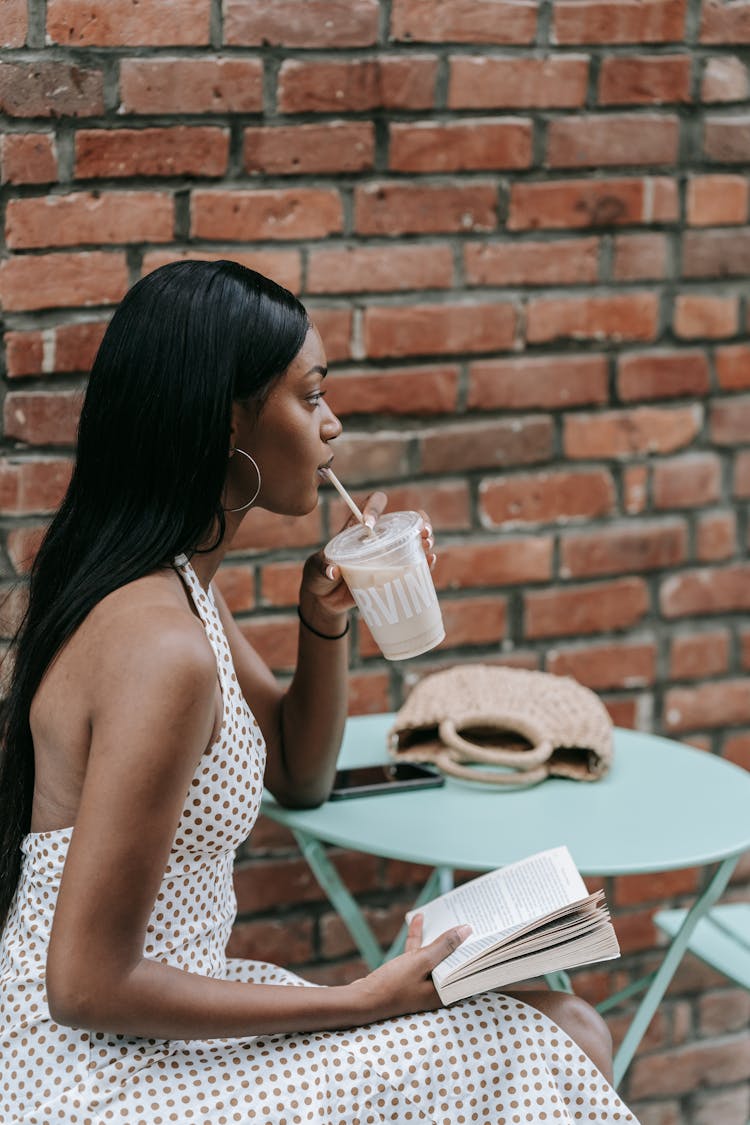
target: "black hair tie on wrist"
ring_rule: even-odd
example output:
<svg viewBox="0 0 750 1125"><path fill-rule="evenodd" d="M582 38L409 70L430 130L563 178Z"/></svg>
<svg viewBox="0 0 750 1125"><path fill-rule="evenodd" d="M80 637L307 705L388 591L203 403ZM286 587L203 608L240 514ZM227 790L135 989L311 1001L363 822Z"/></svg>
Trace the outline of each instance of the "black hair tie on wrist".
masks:
<svg viewBox="0 0 750 1125"><path fill-rule="evenodd" d="M331 640L337 640L342 638L348 633L350 626L350 619L347 619L346 627L341 633L334 635L325 634L316 629L307 622L303 616L300 608L298 604L297 609L298 617L307 630L322 639Z"/></svg>

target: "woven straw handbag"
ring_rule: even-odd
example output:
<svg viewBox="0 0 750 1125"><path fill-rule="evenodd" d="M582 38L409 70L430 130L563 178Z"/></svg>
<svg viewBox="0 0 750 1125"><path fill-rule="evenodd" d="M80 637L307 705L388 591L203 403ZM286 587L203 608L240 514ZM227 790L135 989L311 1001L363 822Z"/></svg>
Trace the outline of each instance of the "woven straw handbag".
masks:
<svg viewBox="0 0 750 1125"><path fill-rule="evenodd" d="M551 775L592 782L607 774L612 758L612 722L605 707L594 693L571 678L513 668L478 664L458 666L426 676L417 684L399 713L389 734L389 754L397 760L433 763L449 776L501 786L532 785Z"/></svg>

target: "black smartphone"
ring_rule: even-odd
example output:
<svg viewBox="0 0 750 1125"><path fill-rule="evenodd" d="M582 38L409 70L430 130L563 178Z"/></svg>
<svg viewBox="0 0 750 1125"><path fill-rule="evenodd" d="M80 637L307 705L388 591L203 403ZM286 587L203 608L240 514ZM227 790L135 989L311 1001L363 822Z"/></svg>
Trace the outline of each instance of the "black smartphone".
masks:
<svg viewBox="0 0 750 1125"><path fill-rule="evenodd" d="M444 779L441 773L429 765L404 762L337 770L329 800L335 800L418 789L438 787L444 785Z"/></svg>

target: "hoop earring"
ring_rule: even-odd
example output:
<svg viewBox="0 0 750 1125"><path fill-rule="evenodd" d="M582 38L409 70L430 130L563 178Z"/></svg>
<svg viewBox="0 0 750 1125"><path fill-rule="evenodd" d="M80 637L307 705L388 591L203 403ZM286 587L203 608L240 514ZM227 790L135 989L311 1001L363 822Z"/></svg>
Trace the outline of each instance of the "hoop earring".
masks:
<svg viewBox="0 0 750 1125"><path fill-rule="evenodd" d="M234 447L230 452L230 459L235 453L239 453L250 461L255 469L258 477L258 482L256 490L250 501L241 506L229 509L224 509L225 512L236 513L244 510L248 508L254 503L258 496L261 488L261 474L258 465L252 456L238 447Z"/></svg>

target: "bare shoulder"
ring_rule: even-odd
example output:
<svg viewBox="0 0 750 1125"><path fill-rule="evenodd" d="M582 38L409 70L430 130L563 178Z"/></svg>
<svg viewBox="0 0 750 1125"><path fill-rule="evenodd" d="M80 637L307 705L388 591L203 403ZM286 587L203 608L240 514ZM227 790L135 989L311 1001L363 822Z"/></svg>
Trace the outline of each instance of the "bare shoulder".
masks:
<svg viewBox="0 0 750 1125"><path fill-rule="evenodd" d="M64 659L67 676L82 685L92 709L117 699L137 697L140 693L168 683L171 695L196 693L209 699L215 689L216 660L201 622L191 611L178 579L161 574L144 577L115 590L95 606L73 638Z"/></svg>

